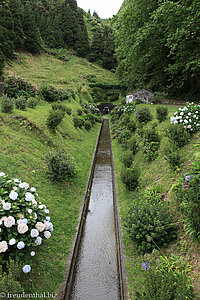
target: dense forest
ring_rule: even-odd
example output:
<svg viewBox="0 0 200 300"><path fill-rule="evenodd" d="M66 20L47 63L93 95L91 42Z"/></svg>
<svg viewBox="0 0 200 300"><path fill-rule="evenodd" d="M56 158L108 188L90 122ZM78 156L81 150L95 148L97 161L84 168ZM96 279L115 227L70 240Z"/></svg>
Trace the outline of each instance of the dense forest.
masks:
<svg viewBox="0 0 200 300"><path fill-rule="evenodd" d="M200 91L200 10L200 0L194 0L168 1L164 0L125 0L120 12L115 18L114 22L117 29L117 44L118 74L130 90L145 87L155 91L166 91L174 95L198 95Z"/></svg>
<svg viewBox="0 0 200 300"><path fill-rule="evenodd" d="M110 70L117 70L119 79L126 87L129 92L139 88L144 88L154 91L165 92L169 95L197 100L200 89L200 19L199 0L170 1L162 0L125 0L122 5L118 14L109 20L101 20L95 11L91 17L90 11L86 12L78 7L76 0L3 0L0 6L0 75L2 75L5 60L12 59L15 51L25 50L34 54L51 49L63 48L68 50L72 49L74 54L88 59Z"/></svg>
<svg viewBox="0 0 200 300"><path fill-rule="evenodd" d="M115 48L114 30L106 23L101 21L97 13L94 12L92 16L78 7L76 0L57 0L53 1L49 0L3 0L0 6L0 74L2 74L3 66L5 60L14 58L14 51L25 50L33 54L38 54L42 51L49 49L59 48L72 49L76 55L88 58L89 60L97 62L105 68L111 69L116 67L116 60L114 56ZM85 23L90 23L92 29L90 38L88 35L88 30Z"/></svg>

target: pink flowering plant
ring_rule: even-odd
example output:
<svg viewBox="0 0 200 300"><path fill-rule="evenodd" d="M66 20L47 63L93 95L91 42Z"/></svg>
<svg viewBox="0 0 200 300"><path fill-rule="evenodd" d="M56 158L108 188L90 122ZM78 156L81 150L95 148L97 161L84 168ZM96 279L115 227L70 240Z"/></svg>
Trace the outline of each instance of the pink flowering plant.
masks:
<svg viewBox="0 0 200 300"><path fill-rule="evenodd" d="M51 233L53 230L53 225L50 221L49 211L43 203L39 202L39 198L35 188L28 186L30 185L17 179L10 178L4 173L0 171L0 263L3 264L8 261L9 257L17 261L23 261L24 265L22 269L25 274L31 271L31 262L32 258L35 254L35 251L40 244L45 240L51 237Z"/></svg>
<svg viewBox="0 0 200 300"><path fill-rule="evenodd" d="M187 102L185 106L181 107L178 111L177 110L174 114L170 119L171 124L181 124L191 133L198 132L196 131L200 130L200 105L194 104L193 102L191 103Z"/></svg>

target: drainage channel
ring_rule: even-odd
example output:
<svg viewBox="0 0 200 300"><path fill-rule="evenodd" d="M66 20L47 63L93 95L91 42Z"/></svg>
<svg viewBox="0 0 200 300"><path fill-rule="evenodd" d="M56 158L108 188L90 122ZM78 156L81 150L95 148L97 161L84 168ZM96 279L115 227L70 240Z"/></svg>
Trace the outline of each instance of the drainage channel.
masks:
<svg viewBox="0 0 200 300"><path fill-rule="evenodd" d="M123 287L121 269L121 261L119 245L120 244L118 232L117 214L115 203L115 187L113 177L113 163L112 148L110 136L109 120L104 118L99 138L95 155L90 190L89 202L80 241L78 247L70 283L67 287L67 291L62 299L69 300L120 300L124 299L122 291Z"/></svg>

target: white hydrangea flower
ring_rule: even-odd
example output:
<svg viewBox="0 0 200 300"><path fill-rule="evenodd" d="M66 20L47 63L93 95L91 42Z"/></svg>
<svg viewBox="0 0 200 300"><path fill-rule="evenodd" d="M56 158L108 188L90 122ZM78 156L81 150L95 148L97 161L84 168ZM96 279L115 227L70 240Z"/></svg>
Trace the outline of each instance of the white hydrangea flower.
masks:
<svg viewBox="0 0 200 300"><path fill-rule="evenodd" d="M38 207L39 209L43 209L44 207L41 203Z"/></svg>
<svg viewBox="0 0 200 300"><path fill-rule="evenodd" d="M21 241L17 243L17 248L20 250L24 248L25 247L25 243L22 241Z"/></svg>
<svg viewBox="0 0 200 300"><path fill-rule="evenodd" d="M17 187L13 187L13 190L16 191L17 191L18 188Z"/></svg>
<svg viewBox="0 0 200 300"><path fill-rule="evenodd" d="M24 214L20 213L19 212L18 216L20 219L24 219Z"/></svg>
<svg viewBox="0 0 200 300"><path fill-rule="evenodd" d="M28 191L25 195L25 200L27 201L31 201L35 200L35 199L34 195L29 192Z"/></svg>
<svg viewBox="0 0 200 300"><path fill-rule="evenodd" d="M49 209L45 209L44 212L48 214L49 213Z"/></svg>
<svg viewBox="0 0 200 300"><path fill-rule="evenodd" d="M39 235L39 231L36 229L32 229L31 232L31 237L34 238L38 237Z"/></svg>
<svg viewBox="0 0 200 300"><path fill-rule="evenodd" d="M22 269L24 273L28 273L32 270L31 269L30 265L25 265Z"/></svg>
<svg viewBox="0 0 200 300"><path fill-rule="evenodd" d="M0 172L0 177L2 177L6 175L4 172Z"/></svg>
<svg viewBox="0 0 200 300"><path fill-rule="evenodd" d="M51 237L51 232L49 231L44 231L44 236L47 240L48 239Z"/></svg>
<svg viewBox="0 0 200 300"><path fill-rule="evenodd" d="M42 241L42 238L38 236L35 241L36 245L41 245Z"/></svg>
<svg viewBox="0 0 200 300"><path fill-rule="evenodd" d="M50 221L50 217L48 215L46 218L47 221Z"/></svg>
<svg viewBox="0 0 200 300"><path fill-rule="evenodd" d="M13 238L9 240L9 245L11 246L15 244L16 242L17 241Z"/></svg>
<svg viewBox="0 0 200 300"><path fill-rule="evenodd" d="M44 223L40 222L37 222L35 226L36 228L36 230L37 228L39 232L40 232L44 231L45 227Z"/></svg>
<svg viewBox="0 0 200 300"><path fill-rule="evenodd" d="M19 183L20 183L22 182L18 179L16 178L15 177L14 182Z"/></svg>
<svg viewBox="0 0 200 300"><path fill-rule="evenodd" d="M9 198L13 200L16 200L18 196L18 193L14 191L11 191L9 195Z"/></svg>
<svg viewBox="0 0 200 300"><path fill-rule="evenodd" d="M0 241L0 253L3 253L7 251L8 247L8 245L6 241L2 241L1 243Z"/></svg>
<svg viewBox="0 0 200 300"><path fill-rule="evenodd" d="M25 182L22 183L21 184L20 182L19 187L22 188L26 190L29 188L29 184Z"/></svg>
<svg viewBox="0 0 200 300"><path fill-rule="evenodd" d="M17 224L23 224L21 223L28 224L28 219L24 218L25 219L21 219L17 220Z"/></svg>
<svg viewBox="0 0 200 300"><path fill-rule="evenodd" d="M35 187L31 187L30 191L31 189L31 192L36 192L36 188Z"/></svg>
<svg viewBox="0 0 200 300"><path fill-rule="evenodd" d="M28 213L30 214L34 211L32 209L28 209Z"/></svg>
<svg viewBox="0 0 200 300"><path fill-rule="evenodd" d="M35 252L33 251L31 252L30 253L31 256L35 256Z"/></svg>
<svg viewBox="0 0 200 300"><path fill-rule="evenodd" d="M28 231L28 226L24 223L22 223L18 225L17 230L20 234L23 234Z"/></svg>
<svg viewBox="0 0 200 300"><path fill-rule="evenodd" d="M46 220L44 224L45 226L45 230L48 230L50 227L50 223L47 221Z"/></svg>
<svg viewBox="0 0 200 300"><path fill-rule="evenodd" d="M37 218L37 214L35 212L34 215L33 219L36 220Z"/></svg>
<svg viewBox="0 0 200 300"><path fill-rule="evenodd" d="M6 210L10 210L11 208L11 203L7 202L4 202L3 205L3 209Z"/></svg>
<svg viewBox="0 0 200 300"><path fill-rule="evenodd" d="M10 228L15 224L15 218L11 216L7 217L4 221L4 223L5 227Z"/></svg>

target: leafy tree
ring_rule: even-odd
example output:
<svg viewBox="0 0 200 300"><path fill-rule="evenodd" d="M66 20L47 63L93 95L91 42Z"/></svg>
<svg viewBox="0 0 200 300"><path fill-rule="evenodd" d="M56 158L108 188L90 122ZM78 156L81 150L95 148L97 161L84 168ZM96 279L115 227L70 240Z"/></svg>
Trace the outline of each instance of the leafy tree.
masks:
<svg viewBox="0 0 200 300"><path fill-rule="evenodd" d="M91 47L90 61L94 62L95 61L102 63L103 47L103 42L104 42L102 29L99 27L98 26L94 34Z"/></svg>
<svg viewBox="0 0 200 300"><path fill-rule="evenodd" d="M78 22L77 31L77 39L76 48L78 55L85 57L88 56L88 55L90 51L88 35L84 20L83 13L84 12L80 9L78 9L77 12L77 24Z"/></svg>
<svg viewBox="0 0 200 300"><path fill-rule="evenodd" d="M12 17L14 31L15 33L15 37L14 42L13 40L16 49L23 49L24 43L24 36L22 22L22 12L23 8L22 5L21 0L13 0L9 2L9 6Z"/></svg>
<svg viewBox="0 0 200 300"><path fill-rule="evenodd" d="M108 26L105 26L104 33L104 47L103 52L102 63L103 67L107 68L108 69L112 69L116 67L115 49L115 38L114 33L112 28Z"/></svg>
<svg viewBox="0 0 200 300"><path fill-rule="evenodd" d="M25 7L24 5L23 20L23 28L25 36L25 40L24 47L27 51L29 51L34 54L39 53L40 51L41 46L39 32L37 27L36 24L31 6L29 2L26 2Z"/></svg>
<svg viewBox="0 0 200 300"><path fill-rule="evenodd" d="M70 3L66 3L65 5L64 3L63 9L60 26L63 34L64 45L65 43L66 47L71 47L73 48L76 43L77 39L77 24L76 11L73 11L73 10L69 4ZM66 2L68 2L67 0Z"/></svg>

